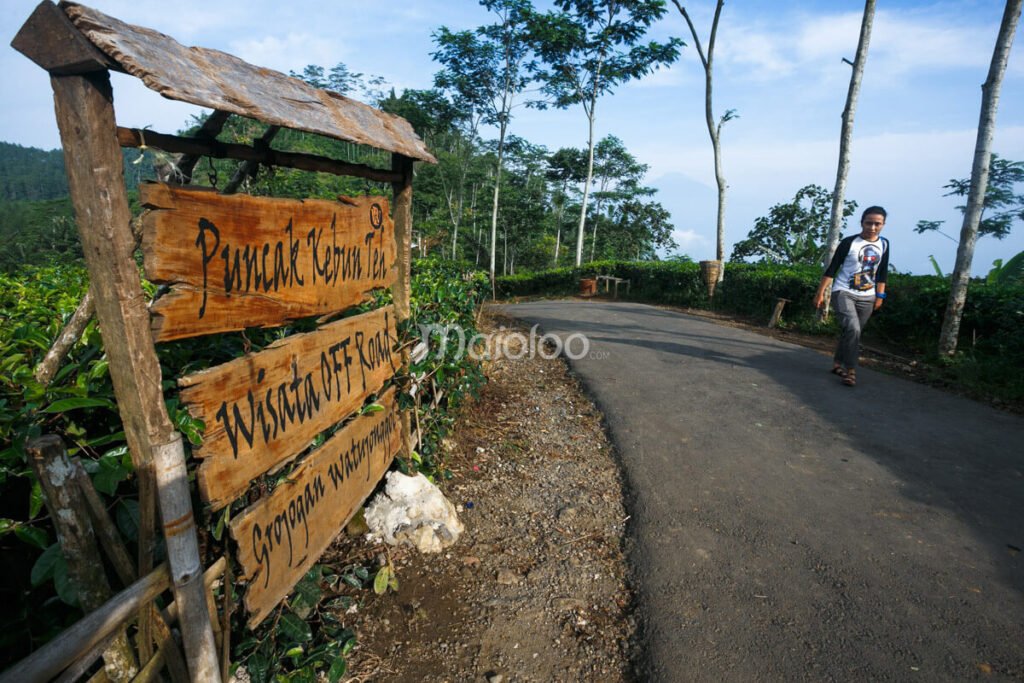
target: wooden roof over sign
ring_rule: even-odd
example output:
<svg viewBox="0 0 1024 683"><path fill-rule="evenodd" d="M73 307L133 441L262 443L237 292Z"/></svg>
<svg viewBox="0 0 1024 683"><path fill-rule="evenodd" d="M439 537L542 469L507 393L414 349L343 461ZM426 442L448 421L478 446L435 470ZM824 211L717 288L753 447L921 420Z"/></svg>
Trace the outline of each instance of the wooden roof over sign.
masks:
<svg viewBox="0 0 1024 683"><path fill-rule="evenodd" d="M432 163L437 162L407 121L336 93L315 88L300 80L272 70L252 65L234 56L217 50L184 46L168 36L151 29L128 24L86 6L70 2L61 2L60 7L88 40L126 72L141 79L146 86L167 98L237 114L272 124L366 145Z"/></svg>

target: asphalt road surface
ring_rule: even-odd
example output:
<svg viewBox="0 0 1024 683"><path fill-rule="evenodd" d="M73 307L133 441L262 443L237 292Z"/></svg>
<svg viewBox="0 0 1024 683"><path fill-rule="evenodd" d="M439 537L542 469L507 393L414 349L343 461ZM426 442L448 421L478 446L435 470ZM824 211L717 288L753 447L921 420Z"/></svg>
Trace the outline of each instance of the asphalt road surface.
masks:
<svg viewBox="0 0 1024 683"><path fill-rule="evenodd" d="M572 301L531 303L502 307L502 311L564 338L579 331L591 341L589 355L570 363L604 413L624 470L631 521L631 552L641 619L641 679L660 681L939 681L1024 680L1024 419L902 379L862 368L855 388L844 387L828 372L832 359L818 352L656 307L625 303Z"/></svg>

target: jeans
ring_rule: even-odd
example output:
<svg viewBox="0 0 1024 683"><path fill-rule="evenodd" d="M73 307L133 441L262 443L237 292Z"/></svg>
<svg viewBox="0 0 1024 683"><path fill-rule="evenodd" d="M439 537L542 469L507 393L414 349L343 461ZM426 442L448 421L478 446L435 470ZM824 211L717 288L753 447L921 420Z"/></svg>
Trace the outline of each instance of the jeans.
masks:
<svg viewBox="0 0 1024 683"><path fill-rule="evenodd" d="M841 331L834 356L834 361L849 370L856 368L860 350L860 340L862 331L873 311L875 301L874 297L866 297L856 296L846 291L834 291L832 295L832 306L837 318Z"/></svg>

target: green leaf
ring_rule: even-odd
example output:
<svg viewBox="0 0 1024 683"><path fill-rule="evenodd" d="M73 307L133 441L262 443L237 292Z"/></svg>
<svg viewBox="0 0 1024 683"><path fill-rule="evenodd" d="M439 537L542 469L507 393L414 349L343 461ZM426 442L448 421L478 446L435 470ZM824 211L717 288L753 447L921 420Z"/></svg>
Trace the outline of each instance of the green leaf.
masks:
<svg viewBox="0 0 1024 683"><path fill-rule="evenodd" d="M250 657L246 662L247 669L250 675L250 680L254 683L265 683L268 679L270 660L259 651Z"/></svg>
<svg viewBox="0 0 1024 683"><path fill-rule="evenodd" d="M70 606L78 606L79 602L78 590L68 573L68 567L62 554L60 560L55 564L54 571L54 583L57 593L61 600Z"/></svg>
<svg viewBox="0 0 1024 683"><path fill-rule="evenodd" d="M17 538L30 545L45 550L50 543L48 533L43 529L33 526L22 524L16 526L13 530Z"/></svg>
<svg viewBox="0 0 1024 683"><path fill-rule="evenodd" d="M47 413L59 413L81 408L100 407L104 407L116 411L116 406L111 400L100 398L69 398L56 401L45 408L42 412Z"/></svg>
<svg viewBox="0 0 1024 683"><path fill-rule="evenodd" d="M87 444L93 447L97 447L106 445L117 442L124 442L126 437L124 431L120 431L115 433L110 434L87 441Z"/></svg>
<svg viewBox="0 0 1024 683"><path fill-rule="evenodd" d="M216 541L220 541L223 535L224 530L228 522L230 515L230 506L227 506L220 516L212 534Z"/></svg>
<svg viewBox="0 0 1024 683"><path fill-rule="evenodd" d="M47 581L53 578L57 561L63 561L63 557L59 543L54 543L44 550L34 564L30 574L30 580L33 587L37 587Z"/></svg>
<svg viewBox="0 0 1024 683"><path fill-rule="evenodd" d="M41 484L38 480L33 481L33 482L30 494L29 507L29 519L35 519L39 514L45 502L45 498Z"/></svg>
<svg viewBox="0 0 1024 683"><path fill-rule="evenodd" d="M329 669L328 668L327 677L329 683L337 683L346 672L347 668L347 663L344 656L338 656L333 660Z"/></svg>
<svg viewBox="0 0 1024 683"><path fill-rule="evenodd" d="M353 637L347 640L342 648L342 655L347 656L353 650L357 643L357 638Z"/></svg>
<svg viewBox="0 0 1024 683"><path fill-rule="evenodd" d="M115 514L116 520L118 527L124 536L129 540L133 542L138 541L138 534L140 519L139 503L135 500L129 499L123 499L118 502Z"/></svg>
<svg viewBox="0 0 1024 683"><path fill-rule="evenodd" d="M381 404L377 403L373 403L364 407L361 414L373 414L381 412L385 410L385 409Z"/></svg>
<svg viewBox="0 0 1024 683"><path fill-rule="evenodd" d="M391 572L389 567L385 565L378 570L373 583L373 590L378 595L383 595L387 590L390 583L390 576Z"/></svg>
<svg viewBox="0 0 1024 683"><path fill-rule="evenodd" d="M282 617L279 623L279 629L282 634L291 641L299 643L309 642L312 638L312 633L310 625L293 613L286 613Z"/></svg>
<svg viewBox="0 0 1024 683"><path fill-rule="evenodd" d="M97 460L98 467L92 478L93 484L98 491L111 496L115 494L118 484L129 477L133 470L127 446L121 446L107 452Z"/></svg>
<svg viewBox="0 0 1024 683"><path fill-rule="evenodd" d="M303 646L299 645L291 648L285 652L285 656L294 658L301 656L304 652Z"/></svg>

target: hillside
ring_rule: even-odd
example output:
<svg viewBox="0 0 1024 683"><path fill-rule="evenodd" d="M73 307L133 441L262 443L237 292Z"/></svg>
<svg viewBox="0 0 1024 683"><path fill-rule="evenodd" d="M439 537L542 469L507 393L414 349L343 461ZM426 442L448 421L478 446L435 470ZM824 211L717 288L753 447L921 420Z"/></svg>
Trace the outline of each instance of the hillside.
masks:
<svg viewBox="0 0 1024 683"><path fill-rule="evenodd" d="M57 149L48 151L0 141L0 201L29 200L47 200L61 198L68 194L67 182L64 168L63 150Z"/></svg>

